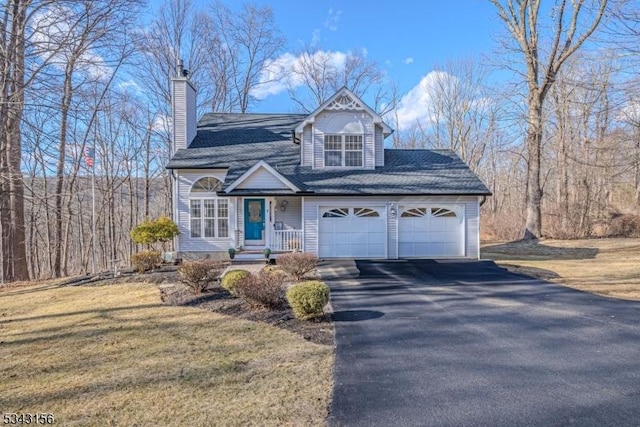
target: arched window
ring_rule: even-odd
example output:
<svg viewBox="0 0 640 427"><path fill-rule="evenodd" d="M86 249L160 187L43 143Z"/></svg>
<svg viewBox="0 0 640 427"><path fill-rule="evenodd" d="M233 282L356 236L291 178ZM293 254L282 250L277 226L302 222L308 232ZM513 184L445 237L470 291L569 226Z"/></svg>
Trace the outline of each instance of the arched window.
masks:
<svg viewBox="0 0 640 427"><path fill-rule="evenodd" d="M193 184L191 189L191 193L210 192L216 192L222 190L222 182L214 177L203 177Z"/></svg>
<svg viewBox="0 0 640 427"><path fill-rule="evenodd" d="M227 238L229 235L229 203L228 199L218 197L216 192L222 190L222 182L214 177L203 177L194 183L190 192L190 233L192 238Z"/></svg>

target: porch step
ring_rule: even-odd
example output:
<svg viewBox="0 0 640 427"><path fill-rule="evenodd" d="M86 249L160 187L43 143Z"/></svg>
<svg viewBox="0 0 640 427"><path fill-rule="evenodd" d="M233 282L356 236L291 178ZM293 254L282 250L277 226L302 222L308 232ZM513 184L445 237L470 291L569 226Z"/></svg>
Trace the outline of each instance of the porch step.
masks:
<svg viewBox="0 0 640 427"><path fill-rule="evenodd" d="M254 250L244 250L241 252L237 252L233 260L231 260L231 264L251 263L255 263L262 262L266 263L267 261L262 251ZM287 252L279 252L277 253L271 253L270 258L273 260L277 258L282 254Z"/></svg>

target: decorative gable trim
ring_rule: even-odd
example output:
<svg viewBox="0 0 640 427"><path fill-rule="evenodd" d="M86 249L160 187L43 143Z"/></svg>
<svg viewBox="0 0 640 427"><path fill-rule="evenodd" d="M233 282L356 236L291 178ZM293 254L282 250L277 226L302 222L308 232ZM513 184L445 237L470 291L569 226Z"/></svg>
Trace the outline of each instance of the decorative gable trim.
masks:
<svg viewBox="0 0 640 427"><path fill-rule="evenodd" d="M316 116L323 111L345 111L349 110L364 111L368 113L372 117L374 124L381 126L385 136L390 135L393 131L374 110L367 105L347 88L343 87L314 111L301 123L295 129L296 134L302 133L305 126L314 123Z"/></svg>
<svg viewBox="0 0 640 427"><path fill-rule="evenodd" d="M364 104L353 98L346 93L340 93L338 97L337 97L325 107L325 110L337 111L354 110L358 110L360 111L365 110Z"/></svg>
<svg viewBox="0 0 640 427"><path fill-rule="evenodd" d="M262 168L269 173L278 180L285 186L291 190L295 192L300 192L300 189L284 177L265 161L262 160L258 162L227 187L225 191L227 193L231 192L245 181L255 173L258 170Z"/></svg>

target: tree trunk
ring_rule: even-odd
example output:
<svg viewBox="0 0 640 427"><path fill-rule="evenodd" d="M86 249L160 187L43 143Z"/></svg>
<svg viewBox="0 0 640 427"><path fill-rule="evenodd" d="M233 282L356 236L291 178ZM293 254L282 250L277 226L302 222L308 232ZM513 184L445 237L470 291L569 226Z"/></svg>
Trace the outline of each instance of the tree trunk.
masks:
<svg viewBox="0 0 640 427"><path fill-rule="evenodd" d="M529 118L526 141L528 156L528 162L526 210L526 215L525 230L523 240L535 240L541 237L541 212L542 190L540 183L542 128L542 103L536 91L529 95Z"/></svg>

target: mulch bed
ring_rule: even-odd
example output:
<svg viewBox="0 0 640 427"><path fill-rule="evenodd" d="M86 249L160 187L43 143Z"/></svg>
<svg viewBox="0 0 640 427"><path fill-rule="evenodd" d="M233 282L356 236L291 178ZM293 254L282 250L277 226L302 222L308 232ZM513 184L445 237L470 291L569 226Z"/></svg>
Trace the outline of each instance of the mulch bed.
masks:
<svg viewBox="0 0 640 427"><path fill-rule="evenodd" d="M99 286L115 284L144 282L157 284L160 290L163 303L175 306L190 306L251 321L260 322L293 332L307 340L322 345L334 346L332 318L330 314L308 321L299 320L294 317L291 308L279 310L268 310L253 307L240 298L234 297L225 290L218 286L212 287L202 294L198 295L193 295L186 286L182 285L175 266L164 266L157 270L143 274L138 274L132 269L122 270L119 277L113 278L109 273L81 276L69 279L60 284L64 286Z"/></svg>
<svg viewBox="0 0 640 427"><path fill-rule="evenodd" d="M330 314L308 321L299 320L294 317L291 308L274 311L275 310L258 309L251 306L243 300L232 296L225 290L219 287L211 288L201 295L194 295L181 284L168 284L160 285L162 301L166 304L177 306L191 306L252 321L261 322L296 333L305 339L318 344L334 346L332 320Z"/></svg>

